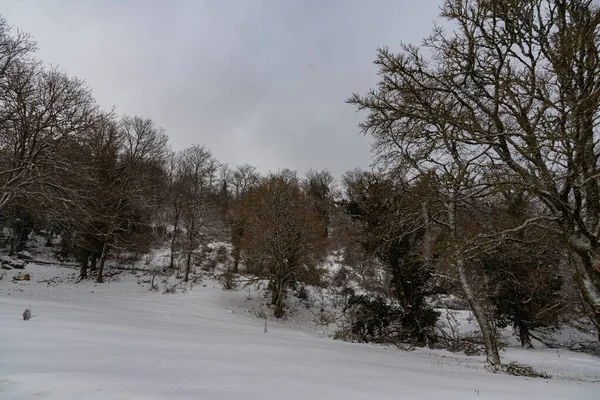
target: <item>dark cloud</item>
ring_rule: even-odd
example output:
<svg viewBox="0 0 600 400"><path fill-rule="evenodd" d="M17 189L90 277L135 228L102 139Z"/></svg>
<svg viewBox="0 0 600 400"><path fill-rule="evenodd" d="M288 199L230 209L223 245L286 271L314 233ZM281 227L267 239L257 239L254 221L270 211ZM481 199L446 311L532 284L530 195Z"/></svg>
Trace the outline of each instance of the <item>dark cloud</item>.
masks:
<svg viewBox="0 0 600 400"><path fill-rule="evenodd" d="M118 112L150 117L167 130L175 150L193 143L205 144L222 161L232 165L251 163L263 170L289 168L304 171L310 168L327 168L337 175L357 166L367 167L370 159L368 138L360 136L356 126L362 117L343 101L354 91L364 92L377 82L376 69L372 64L376 48L386 45L394 49L401 41L417 43L428 34L437 15L440 1L394 0L312 0L100 1L17 1L3 0L2 12L10 23L32 34L38 42L40 58L86 80L93 89L100 104L107 108L116 105Z"/></svg>

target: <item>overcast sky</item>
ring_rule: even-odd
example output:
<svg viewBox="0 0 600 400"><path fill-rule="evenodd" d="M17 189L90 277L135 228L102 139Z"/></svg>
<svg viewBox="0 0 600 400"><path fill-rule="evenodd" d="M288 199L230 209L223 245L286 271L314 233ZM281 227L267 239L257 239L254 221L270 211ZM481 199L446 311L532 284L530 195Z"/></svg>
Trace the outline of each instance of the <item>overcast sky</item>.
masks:
<svg viewBox="0 0 600 400"><path fill-rule="evenodd" d="M38 42L38 58L85 80L93 90L100 105L106 108L116 106L118 113L148 117L166 129L174 149L181 149L193 143L206 145L219 160L233 166L245 163L256 165L262 172L287 168L303 172L309 169L328 169L338 177L346 170L370 165L369 139L360 135L356 124L364 117L343 101L356 91L363 93L377 82L376 68L372 63L377 47L386 45L393 49L402 41L416 43L429 34L442 0L158 0L154 1L84 0L0 0L0 11L12 25L32 34Z"/></svg>

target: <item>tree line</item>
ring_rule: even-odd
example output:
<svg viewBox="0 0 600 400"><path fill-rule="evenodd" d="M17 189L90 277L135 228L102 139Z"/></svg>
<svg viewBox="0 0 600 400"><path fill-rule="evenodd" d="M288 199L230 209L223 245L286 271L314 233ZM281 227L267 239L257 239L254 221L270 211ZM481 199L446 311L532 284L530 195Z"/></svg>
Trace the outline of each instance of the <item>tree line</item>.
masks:
<svg viewBox="0 0 600 400"><path fill-rule="evenodd" d="M78 260L81 279L103 281L106 262L120 255L139 256L158 246L169 246L169 269L181 269L183 281L188 281L199 262L202 246L214 239L229 241L232 249L225 266L228 278L243 274L257 281L266 281L275 317L285 316L287 293L306 284L329 289L342 298L345 323L341 335L352 340L412 343L417 345L452 344L436 327L440 317L433 300L438 296L458 296L473 313L479 326L488 364L495 369L501 368L497 328L513 325L524 346L531 346L534 329L557 326L564 318L588 317L600 330L600 192L598 178L598 131L600 96L600 10L594 1L539 0L513 1L445 0L441 13L453 30L437 27L421 46L403 44L397 53L382 47L377 55L380 82L371 92L353 95L347 102L368 114L360 129L374 138L374 170L350 170L338 181L327 171L308 171L304 177L289 169L262 175L250 164L232 168L218 161L205 146L195 145L178 152L171 151L165 131L145 117L123 116L99 108L84 82L44 65L34 57L35 43L27 34L14 30L0 18L0 213L6 249L12 254L22 251L33 234L44 234L49 246L55 245L58 258ZM331 275L325 267L325 261L334 253L343 265Z"/></svg>

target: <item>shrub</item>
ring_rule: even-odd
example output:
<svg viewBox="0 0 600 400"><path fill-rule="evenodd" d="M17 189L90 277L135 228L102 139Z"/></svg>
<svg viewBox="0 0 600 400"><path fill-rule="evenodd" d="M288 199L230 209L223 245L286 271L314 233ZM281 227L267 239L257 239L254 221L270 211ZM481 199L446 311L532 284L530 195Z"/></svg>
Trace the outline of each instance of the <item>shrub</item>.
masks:
<svg viewBox="0 0 600 400"><path fill-rule="evenodd" d="M349 329L350 338L362 342L388 342L391 338L390 332L399 321L403 312L396 304L387 304L385 300L380 297L372 297L365 295L359 295L350 297L348 305L351 317L351 323Z"/></svg>
<svg viewBox="0 0 600 400"><path fill-rule="evenodd" d="M223 264L227 262L228 258L228 250L226 246L222 245L216 248L216 256L215 258L217 262Z"/></svg>
<svg viewBox="0 0 600 400"><path fill-rule="evenodd" d="M222 286L224 290L232 290L237 288L238 284L236 280L236 275L233 271L232 267L228 266L218 277L218 279Z"/></svg>
<svg viewBox="0 0 600 400"><path fill-rule="evenodd" d="M27 321L31 319L33 316L32 312L30 308L26 308L22 315L23 319L23 320Z"/></svg>
<svg viewBox="0 0 600 400"><path fill-rule="evenodd" d="M300 286L299 290L298 288L297 297L301 300L308 300L309 296L308 290L307 290L305 286Z"/></svg>
<svg viewBox="0 0 600 400"><path fill-rule="evenodd" d="M511 375L528 377L537 378L550 379L551 375L547 374L546 372L540 371L535 370L533 367L515 362L512 362L505 366L506 372Z"/></svg>
<svg viewBox="0 0 600 400"><path fill-rule="evenodd" d="M438 317L438 313L430 309L420 309L418 317L415 316L413 310L406 310L397 302L389 302L380 297L373 297L365 295L354 295L349 298L347 310L350 316L350 324L347 336L351 339L363 342L390 343L410 343L418 345L425 345L434 341L433 328Z"/></svg>
<svg viewBox="0 0 600 400"><path fill-rule="evenodd" d="M348 282L349 276L349 272L347 268L343 266L341 268L336 271L332 278L332 279L331 283L333 287L346 287Z"/></svg>
<svg viewBox="0 0 600 400"><path fill-rule="evenodd" d="M213 258L209 258L202 263L202 270L208 272L212 274L215 270L218 264L216 260Z"/></svg>

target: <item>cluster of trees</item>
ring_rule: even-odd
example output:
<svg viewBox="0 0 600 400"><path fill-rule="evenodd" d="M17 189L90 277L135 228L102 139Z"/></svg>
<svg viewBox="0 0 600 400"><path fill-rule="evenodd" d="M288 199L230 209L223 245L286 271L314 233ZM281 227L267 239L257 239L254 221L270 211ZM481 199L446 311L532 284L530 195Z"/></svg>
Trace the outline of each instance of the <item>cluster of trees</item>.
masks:
<svg viewBox="0 0 600 400"><path fill-rule="evenodd" d="M593 0L537 0L515 1L445 0L441 11L452 30L437 27L421 46L403 45L397 54L385 48L379 50L376 62L380 69L380 81L377 87L364 95L354 95L348 102L369 113L361 129L373 136L379 163L389 174L402 176L413 182L436 181L423 211L443 236L445 264L455 275L477 319L485 340L487 360L495 369L501 365L487 303L496 299L524 296L520 304L507 304L499 308L519 319L541 305L552 288L559 284L548 272L568 264L593 321L600 326L600 225L599 158L600 64L600 7ZM478 277L495 278L489 282L478 282ZM534 324L544 319L545 315L537 315ZM439 208L430 202L431 197L438 200Z"/></svg>
<svg viewBox="0 0 600 400"><path fill-rule="evenodd" d="M381 170L376 172L352 171L344 176L345 197L339 204L350 222L338 226L336 244L343 252L350 275L359 276L361 294L352 289L346 306L350 316L349 334L352 338L365 341L414 343L420 345L455 345L437 328L440 315L433 307L433 299L455 295L464 299L477 319L490 363L497 357L497 368L501 366L498 350L498 328L512 325L519 335L523 346L532 347L531 332L535 328L557 326L561 317L580 315L581 302L574 295L574 284L570 281L568 271L573 266L560 237L548 222L541 220L533 224L526 223L538 210L534 196L508 189L489 196L480 196L477 188L458 207L449 210L445 178L435 171L409 178L394 171ZM457 265L458 254L461 264Z"/></svg>
<svg viewBox="0 0 600 400"><path fill-rule="evenodd" d="M439 294L454 294L465 300L479 324L489 365L501 369L496 328L513 324L524 346L531 346L531 330L556 325L562 315L587 315L600 329L600 207L598 127L600 104L600 11L592 0L538 0L516 1L445 0L442 11L454 29L451 33L438 28L418 47L404 44L398 54L386 49L379 50L380 83L365 95L354 94L348 102L369 113L361 129L374 137L377 171L348 171L338 187L328 171L310 171L302 179L289 169L263 176L248 164L232 169L216 160L208 149L197 144L179 152L170 151L166 134L149 119L114 115L99 108L84 83L57 70L46 68L32 56L36 46L26 34L15 32L0 18L0 219L11 234L5 239L11 253L22 250L33 231L45 233L49 245L59 236L59 256L79 260L82 280L92 271L101 283L106 260L119 254L142 255L155 245L167 243L171 250L169 268L181 268L183 281L190 280L202 244L217 238L231 241L232 249L228 272L267 281L275 316L284 316L286 293L301 284L328 286L343 296L348 335L358 340L411 342L422 346L441 339L435 328L439 316L430 299ZM342 257L344 266L330 278L322 263L333 250ZM572 295L576 286L581 299Z"/></svg>
<svg viewBox="0 0 600 400"><path fill-rule="evenodd" d="M12 29L4 19L0 18L0 212L3 225L12 232L6 239L11 254L22 250L32 231L41 231L47 236L47 245L52 245L55 237L60 237L59 256L76 258L81 264L81 277L86 279L89 269L95 271L98 282L102 282L105 262L112 254L142 254L164 236L166 213L171 205L188 231L188 247L196 244L199 220L206 211L203 204L205 185L211 185L218 165L207 150L195 146L174 156L169 149L167 135L149 119L129 116L117 117L113 112L102 110L96 103L91 92L83 82L56 69L49 69L34 57L35 43L27 34ZM197 195L192 202L190 194Z"/></svg>
<svg viewBox="0 0 600 400"><path fill-rule="evenodd" d="M238 219L235 223L238 230L239 240L236 244L237 252L242 255L246 271L256 277L268 280L276 317L282 317L284 313L286 290L298 282L316 285L321 285L321 277L325 274L319 267L327 252L326 220L321 217L318 199L310 191L310 184L307 191L301 187L301 183L294 174L285 172L267 176L239 198L236 208Z"/></svg>
<svg viewBox="0 0 600 400"><path fill-rule="evenodd" d="M300 180L292 170L261 177L253 166L245 165L232 169L220 162L204 146L194 145L180 152L171 151L165 131L146 118L122 116L101 109L84 83L56 69L49 69L34 57L36 45L27 34L13 29L0 17L0 216L3 227L8 234L4 239L11 255L23 250L34 233L44 233L50 247L58 237L58 257L77 259L81 266L80 277L85 280L92 271L98 282L102 282L106 260L119 256L138 257L160 243L169 243L171 250L169 268L182 266L182 279L188 282L202 244L217 238L229 237L234 247L234 270L243 259L247 271L270 281L277 316L283 315L284 294L292 281L318 279L318 274L311 274L326 253L328 216L324 199L333 180L329 174L310 172L306 180Z"/></svg>
<svg viewBox="0 0 600 400"><path fill-rule="evenodd" d="M136 250L142 252L148 249L147 233L153 229L152 223L162 201L163 164L167 151L167 137L151 120L135 117L118 118L98 107L90 91L81 81L55 69L48 69L33 57L35 45L27 35L20 32L13 33L5 21L0 19L0 211L5 226L11 227L9 243L11 253L22 250L30 233L36 229L44 229L50 246L56 234L61 236L61 257L73 256L80 260L82 265L81 277L86 277L88 265L97 271L97 280L102 283L104 263L110 253L118 249Z"/></svg>

